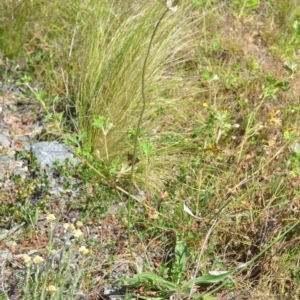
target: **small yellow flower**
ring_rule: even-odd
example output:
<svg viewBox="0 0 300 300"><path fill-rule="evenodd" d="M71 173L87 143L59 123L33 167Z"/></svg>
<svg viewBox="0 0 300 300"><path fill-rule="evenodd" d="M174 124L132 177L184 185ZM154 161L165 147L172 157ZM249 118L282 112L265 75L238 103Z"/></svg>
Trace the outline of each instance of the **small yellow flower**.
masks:
<svg viewBox="0 0 300 300"><path fill-rule="evenodd" d="M48 292L56 292L57 290L57 288L53 285L50 284L46 289Z"/></svg>
<svg viewBox="0 0 300 300"><path fill-rule="evenodd" d="M26 253L23 257L23 260L25 264L29 264L31 261L31 257L28 255Z"/></svg>
<svg viewBox="0 0 300 300"><path fill-rule="evenodd" d="M205 108L208 108L208 104L205 102L201 105Z"/></svg>
<svg viewBox="0 0 300 300"><path fill-rule="evenodd" d="M77 227L82 227L83 226L83 222L79 221L77 221L76 224Z"/></svg>
<svg viewBox="0 0 300 300"><path fill-rule="evenodd" d="M52 222L56 220L56 218L54 214L49 214L46 219L48 220L46 221Z"/></svg>
<svg viewBox="0 0 300 300"><path fill-rule="evenodd" d="M41 256L38 255L34 257L36 258L33 259L34 264L38 264L37 265L42 263L44 260Z"/></svg>
<svg viewBox="0 0 300 300"><path fill-rule="evenodd" d="M82 237L83 236L83 232L79 229L74 229L73 232L74 237L77 238Z"/></svg>
<svg viewBox="0 0 300 300"><path fill-rule="evenodd" d="M79 252L84 255L85 255L89 254L90 250L89 252L89 248L88 250L85 246L81 246L79 249Z"/></svg>

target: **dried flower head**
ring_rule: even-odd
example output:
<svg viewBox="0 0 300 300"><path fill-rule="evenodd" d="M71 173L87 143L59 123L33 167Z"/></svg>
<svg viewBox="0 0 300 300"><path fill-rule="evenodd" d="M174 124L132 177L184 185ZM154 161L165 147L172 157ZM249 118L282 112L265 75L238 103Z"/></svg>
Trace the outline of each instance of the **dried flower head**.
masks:
<svg viewBox="0 0 300 300"><path fill-rule="evenodd" d="M178 6L179 0L166 0L166 5L168 9L174 12L176 12L178 10Z"/></svg>

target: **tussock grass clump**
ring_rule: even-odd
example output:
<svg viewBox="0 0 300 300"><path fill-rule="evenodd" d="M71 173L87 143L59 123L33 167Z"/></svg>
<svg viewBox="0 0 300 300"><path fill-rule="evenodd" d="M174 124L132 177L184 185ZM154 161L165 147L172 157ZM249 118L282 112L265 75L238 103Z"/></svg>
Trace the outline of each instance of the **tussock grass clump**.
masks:
<svg viewBox="0 0 300 300"><path fill-rule="evenodd" d="M151 34L157 21L165 9L165 6L158 4L149 7L142 2L121 4L116 1L105 1L100 4L96 1L80 2L48 3L37 1L24 1L20 3L19 13L16 17L19 24L23 22L26 33L19 39L10 34L9 26L3 28L5 34L20 43L12 58L26 53L27 63L40 81L44 81L46 90L52 95L60 94L64 103L55 104L58 110L66 109L71 115L73 125L80 136L86 136L81 142L94 153L98 160L105 161L106 169L112 169L112 164L117 165L117 169L121 170L121 164L126 162L127 151L132 151L137 121L141 110L141 78L143 63ZM156 140L160 137L161 126L167 127L168 132L180 130L188 118L189 106L182 103L181 88L188 70L197 68L195 34L192 30L201 16L196 12L189 16L190 7L182 3L181 11L175 14L169 13L160 26L154 40L146 68L146 94L147 108L143 119L142 130L144 142L151 146L151 157L140 147L138 155L147 164L145 173L141 168L140 184L144 185L147 180L149 189L162 187L163 178L175 178L173 164L178 165L177 158L165 155L171 151L157 144ZM103 130L93 123L98 117L104 117L106 125L111 124L109 132L103 136ZM174 152L182 139L176 139ZM188 97L191 92L185 87L184 94ZM9 56L9 49L4 46L4 53ZM35 14L31 18L27 17L33 9ZM155 175L156 171L162 172L160 176ZM8 47L16 48L10 43ZM130 4L130 9L124 9ZM184 33L191 32L190 36Z"/></svg>
<svg viewBox="0 0 300 300"><path fill-rule="evenodd" d="M82 45L76 53L78 64L77 75L73 83L77 117L74 121L79 132L86 132L85 144L108 168L120 171L126 160L127 152L132 152L137 123L142 107L141 77L144 60L150 37L153 32L155 24L165 9L165 7L158 5L151 7L139 4L133 5L132 13L118 18L112 13L108 13L96 4L95 4L83 30L79 34ZM187 30L191 31L195 23L195 15L189 16L190 7L183 7L179 14L168 14L159 27L151 48L150 54L146 68L145 80L146 108L141 127L142 137L138 139L140 143L138 154L141 166L137 179L143 186L147 181L148 191L161 189L166 178L175 178L174 165L178 165L179 161L173 154L172 158L166 153L182 151L182 137L176 138L165 146L160 144L162 127L166 125L168 133L180 130L188 118L189 107L187 103L182 103L181 88L185 76L189 73L189 69L197 67L195 51L194 34L188 37L183 33ZM102 117L102 126L96 126L94 121ZM195 65L183 69L178 67L190 63ZM185 95L189 94L186 88Z"/></svg>

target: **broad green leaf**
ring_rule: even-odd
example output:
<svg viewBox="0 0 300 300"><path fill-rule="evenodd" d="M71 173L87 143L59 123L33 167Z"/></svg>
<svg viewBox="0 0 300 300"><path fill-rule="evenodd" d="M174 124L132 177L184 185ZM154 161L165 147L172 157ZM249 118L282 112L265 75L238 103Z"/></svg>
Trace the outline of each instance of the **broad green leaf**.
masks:
<svg viewBox="0 0 300 300"><path fill-rule="evenodd" d="M100 116L100 117L94 119L92 123L92 125L96 128L102 128L104 125L106 121L106 118L104 116Z"/></svg>
<svg viewBox="0 0 300 300"><path fill-rule="evenodd" d="M67 137L69 141L73 143L74 144L78 144L78 139L73 135L68 135Z"/></svg>
<svg viewBox="0 0 300 300"><path fill-rule="evenodd" d="M136 274L136 275L131 278L127 278L123 279L123 285L128 286L138 286L145 283L150 282L150 283L155 285L162 290L168 289L169 290L177 290L177 286L173 283L168 281L157 275L150 273L145 272L145 273Z"/></svg>
<svg viewBox="0 0 300 300"><path fill-rule="evenodd" d="M223 280L231 274L231 272L229 272L219 275L206 275L199 277L198 276L195 280L195 284L204 284L213 283L217 283ZM190 288L192 286L193 282L193 280L189 280L184 286Z"/></svg>
<svg viewBox="0 0 300 300"><path fill-rule="evenodd" d="M179 264L185 269L187 258L187 246L185 242L183 241L177 236L176 244L175 249L175 254L176 262Z"/></svg>

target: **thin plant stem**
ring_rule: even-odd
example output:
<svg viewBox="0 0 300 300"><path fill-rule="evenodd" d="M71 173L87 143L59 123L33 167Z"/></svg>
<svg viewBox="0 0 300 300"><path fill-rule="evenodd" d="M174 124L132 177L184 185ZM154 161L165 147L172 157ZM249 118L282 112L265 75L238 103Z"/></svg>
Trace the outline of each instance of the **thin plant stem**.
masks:
<svg viewBox="0 0 300 300"><path fill-rule="evenodd" d="M30 274L30 265L28 262L26 265L26 273L25 282L25 286L23 290L23 293L24 297L27 297L29 284Z"/></svg>
<svg viewBox="0 0 300 300"><path fill-rule="evenodd" d="M104 143L106 155L107 162L109 159L109 157L107 143L107 139L106 138L107 132L106 132L103 130L102 129L104 136Z"/></svg>
<svg viewBox="0 0 300 300"><path fill-rule="evenodd" d="M142 96L142 110L139 117L136 129L136 133L134 143L132 162L134 162L132 164L129 181L129 195L127 207L127 222L128 240L131 257L133 258L132 246L131 241L131 232L130 228L131 212L131 199L133 187L134 165L134 163L136 159L138 140L140 133L140 129L142 121L146 106L145 85L145 77L146 67L151 48L154 37L161 22L169 10L170 9L166 9L156 24L152 34L144 61L142 69L142 80L141 84Z"/></svg>
<svg viewBox="0 0 300 300"><path fill-rule="evenodd" d="M195 281L199 270L201 260L204 253L205 246L207 243L212 231L216 224L218 220L218 218L216 218L213 222L206 235L200 251L197 263L194 274L192 284L191 286L189 295L188 300L190 300L192 296L193 292L193 289L195 285Z"/></svg>

